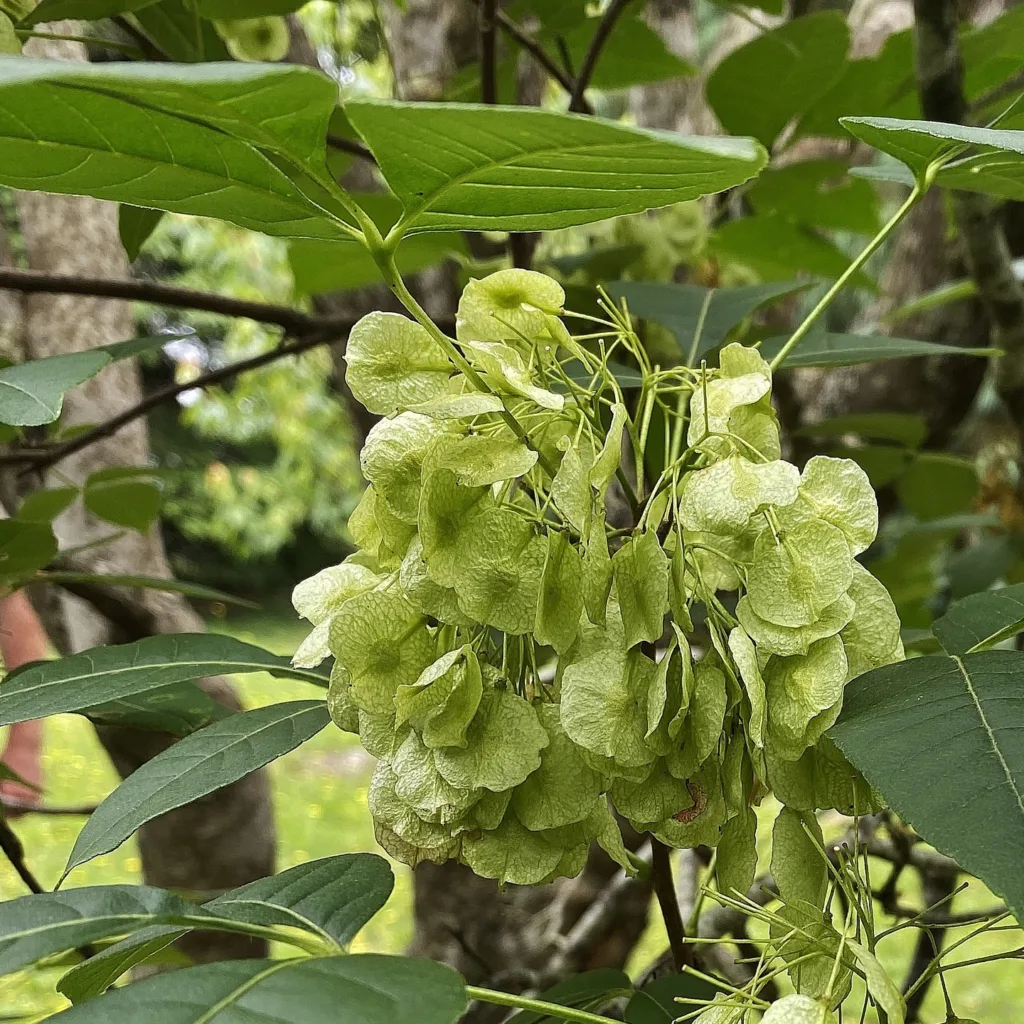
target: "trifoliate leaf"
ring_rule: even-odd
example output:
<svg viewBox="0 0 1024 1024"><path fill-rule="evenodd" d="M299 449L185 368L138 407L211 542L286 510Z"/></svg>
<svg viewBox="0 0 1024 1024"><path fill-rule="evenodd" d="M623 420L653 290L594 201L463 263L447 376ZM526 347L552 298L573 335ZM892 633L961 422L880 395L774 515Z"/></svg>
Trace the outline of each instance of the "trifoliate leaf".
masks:
<svg viewBox="0 0 1024 1024"><path fill-rule="evenodd" d="M425 460L423 470L426 475L437 469L448 469L454 473L459 484L468 487L484 486L522 476L536 465L538 455L521 442L511 438L472 435L456 438L436 446Z"/></svg>
<svg viewBox="0 0 1024 1024"><path fill-rule="evenodd" d="M582 558L582 587L585 606L588 618L596 625L604 625L606 618L606 611L612 583L612 567L607 542L604 512L595 516Z"/></svg>
<svg viewBox="0 0 1024 1024"><path fill-rule="evenodd" d="M558 704L539 704L535 710L550 741L541 753L541 766L515 788L512 798L512 806L520 822L532 831L554 828L584 820L604 788L603 778L582 760L577 746L566 734L561 724Z"/></svg>
<svg viewBox="0 0 1024 1024"><path fill-rule="evenodd" d="M609 609L606 627L583 626L577 648L579 656L567 663L562 676L561 711L563 727L574 742L598 755L611 758L626 767L645 765L653 761L656 755L645 742L647 727L646 701L651 679L656 670L656 665L637 650L626 654L620 618Z"/></svg>
<svg viewBox="0 0 1024 1024"><path fill-rule="evenodd" d="M408 728L396 729L394 714L376 714L359 709L358 717L360 741L367 752L379 759L390 759L404 738Z"/></svg>
<svg viewBox="0 0 1024 1024"><path fill-rule="evenodd" d="M635 822L651 822L669 818L680 811L693 806L694 802L685 780L675 778L668 770L663 760L659 760L650 776L642 782L635 783L622 779L614 779L609 794L618 812Z"/></svg>
<svg viewBox="0 0 1024 1024"><path fill-rule="evenodd" d="M418 535L412 539L399 571L399 584L408 599L421 613L442 623L459 626L474 625L476 621L459 609L456 590L440 586L429 575L427 564L422 556L422 543Z"/></svg>
<svg viewBox="0 0 1024 1024"><path fill-rule="evenodd" d="M559 411L565 406L563 396L540 387L534 383L526 364L518 351L506 343L494 341L469 342L466 348L466 355L475 366L486 374L487 380L493 389L520 395L545 409Z"/></svg>
<svg viewBox="0 0 1024 1024"><path fill-rule="evenodd" d="M482 415L501 412L504 406L499 396L482 392L447 393L446 395L408 406L409 411L440 420L451 420L474 417ZM459 376L458 380L465 380Z"/></svg>
<svg viewBox="0 0 1024 1024"><path fill-rule="evenodd" d="M430 576L441 586L452 587L462 565L466 552L475 547L479 523L483 514L495 506L487 488L469 488L460 486L454 474L448 470L440 470L427 476L423 483L419 508L418 521L423 557L427 564Z"/></svg>
<svg viewBox="0 0 1024 1024"><path fill-rule="evenodd" d="M556 507L574 529L582 536L586 535L587 526L593 507L593 495L589 483L589 474L592 462L592 454L587 446L577 447L565 436L559 444L560 449L565 444L564 453L551 485L551 496Z"/></svg>
<svg viewBox="0 0 1024 1024"><path fill-rule="evenodd" d="M334 724L343 731L358 734L359 728L358 709L352 700L350 691L351 687L351 681L348 673L340 663L335 663L332 669L327 699L328 709Z"/></svg>
<svg viewBox="0 0 1024 1024"><path fill-rule="evenodd" d="M876 498L867 475L857 463L849 459L842 459L825 456L814 456L807 463L801 476L800 497L811 506L816 515L842 531L850 544L851 553L855 555L867 549L874 540L878 530L878 512Z"/></svg>
<svg viewBox="0 0 1024 1024"><path fill-rule="evenodd" d="M552 646L560 655L568 650L576 638L583 610L582 563L580 555L565 534L551 529L546 538L546 553L541 578L540 595L533 632L537 642Z"/></svg>
<svg viewBox="0 0 1024 1024"><path fill-rule="evenodd" d="M688 789L691 800L690 806L682 809L672 816L647 826L648 830L661 841L675 848L691 848L701 845L714 847L718 844L727 816L717 760L712 757L698 773L688 780Z"/></svg>
<svg viewBox="0 0 1024 1024"><path fill-rule="evenodd" d="M777 755L795 761L835 720L840 710L843 689L847 678L847 660L840 637L833 636L817 642L810 647L807 655L788 658L772 657L763 672L767 690L769 735Z"/></svg>
<svg viewBox="0 0 1024 1024"><path fill-rule="evenodd" d="M468 731L466 748L447 747L434 751L434 757L439 771L453 785L468 789L480 787L498 792L518 785L541 765L541 752L549 743L548 736L533 706L522 698L507 690L487 689Z"/></svg>
<svg viewBox="0 0 1024 1024"><path fill-rule="evenodd" d="M482 695L482 675L477 656L470 646L466 645L456 650L448 652L424 670L414 684L399 687L395 697L396 723L401 725L407 722L420 731L423 742L427 747L466 746L466 731L479 706Z"/></svg>
<svg viewBox="0 0 1024 1024"><path fill-rule="evenodd" d="M792 994L779 999L770 1006L761 1020L761 1024L831 1024L835 1019L827 1004L801 994Z"/></svg>
<svg viewBox="0 0 1024 1024"><path fill-rule="evenodd" d="M745 896L753 883L757 866L757 851L756 844L757 818L753 808L747 806L737 815L728 820L723 829L719 842L716 869L719 890L725 894Z"/></svg>
<svg viewBox="0 0 1024 1024"><path fill-rule="evenodd" d="M730 632L728 642L730 651L740 674L750 705L750 715L748 723L748 731L751 740L757 748L763 748L767 721L767 709L766 686L759 667L757 655L754 644L742 627L736 627Z"/></svg>
<svg viewBox="0 0 1024 1024"><path fill-rule="evenodd" d="M566 848L557 831L534 832L527 829L520 823L513 810L509 810L497 829L468 834L463 838L462 859L480 877L496 878L500 884L510 883L525 885L537 884L555 870Z"/></svg>
<svg viewBox="0 0 1024 1024"><path fill-rule="evenodd" d="M627 648L643 641L654 642L661 638L664 626L664 616L668 608L669 563L654 531L646 531L629 537L612 558L612 567Z"/></svg>
<svg viewBox="0 0 1024 1024"><path fill-rule="evenodd" d="M771 870L772 877L784 902L791 903L803 901L815 907L823 907L828 888L828 868L821 828L813 814L784 807L780 810L773 827L772 838Z"/></svg>
<svg viewBox="0 0 1024 1024"><path fill-rule="evenodd" d="M858 563L854 563L854 575L848 592L855 605L854 615L840 632L849 664L849 678L853 678L871 669L902 660L903 652L900 640L900 621L891 597L885 587L867 570Z"/></svg>
<svg viewBox="0 0 1024 1024"><path fill-rule="evenodd" d="M628 416L627 408L622 404L617 402L612 407L612 419L604 443L593 464L589 476L591 486L602 498L621 463L623 432Z"/></svg>
<svg viewBox="0 0 1024 1024"><path fill-rule="evenodd" d="M449 825L438 822L429 822L418 816L410 805L397 794L399 779L392 765L385 761L379 761L372 776L367 797L369 809L375 821L383 824L405 842L421 848L437 848L445 846L452 839Z"/></svg>
<svg viewBox="0 0 1024 1024"><path fill-rule="evenodd" d="M809 625L820 617L824 610L846 592L853 578L853 563L845 537L840 530L819 519L800 523L787 530L777 539L770 529L764 529L754 544L753 562L747 574L747 587L751 607L756 614L770 622L792 627Z"/></svg>
<svg viewBox="0 0 1024 1024"><path fill-rule="evenodd" d="M683 528L692 531L707 531L725 534L739 533L746 529L752 515L770 506L787 506L796 500L800 478L799 471L790 463L777 460L766 463L755 463L740 457L730 457L707 468L690 473L685 478L681 492L679 513Z"/></svg>
<svg viewBox="0 0 1024 1024"><path fill-rule="evenodd" d="M848 938L846 945L853 955L865 978L868 991L873 1001L886 1015L889 1024L904 1024L906 1016L906 1003L902 994L888 973L875 956L863 944Z"/></svg>
<svg viewBox="0 0 1024 1024"><path fill-rule="evenodd" d="M836 601L823 610L820 617L809 625L797 627L781 626L763 619L753 611L748 597L741 598L737 605L736 615L743 627L763 654L776 654L786 657L805 654L812 643L836 634L848 624L854 615L855 602L845 593Z"/></svg>
<svg viewBox="0 0 1024 1024"><path fill-rule="evenodd" d="M360 455L360 464L365 477L373 484L378 497L383 499L394 515L407 524L416 524L420 493L422 464L428 450L442 437L451 432L447 424L415 413L404 412L395 418L380 420L370 431Z"/></svg>
<svg viewBox="0 0 1024 1024"><path fill-rule="evenodd" d="M833 809L850 816L876 813L885 808L885 802L870 786L863 777L846 759L826 734L824 735L795 762L776 757L769 752L767 760L768 780L778 799L785 804L798 810Z"/></svg>
<svg viewBox="0 0 1024 1024"><path fill-rule="evenodd" d="M434 659L433 643L422 616L402 594L393 591L367 591L344 603L332 621L330 635L331 647L336 657L352 676L352 700L361 708L376 713L393 713L393 700L398 686L413 683Z"/></svg>
<svg viewBox="0 0 1024 1024"><path fill-rule="evenodd" d="M456 326L458 340L463 343L475 341L509 341L522 345L524 339L533 339L548 332L547 317L562 312L565 296L561 286L551 278L533 271L518 269L504 269L481 279L471 279L464 289L457 309Z"/></svg>
<svg viewBox="0 0 1024 1024"><path fill-rule="evenodd" d="M487 513L474 537L474 547L463 552L464 561L454 580L460 608L476 621L488 624L508 634L518 635L530 632L534 629L540 596L541 579L547 548L545 541L536 535L518 515L506 509L496 509Z"/></svg>
<svg viewBox="0 0 1024 1024"><path fill-rule="evenodd" d="M350 331L345 352L346 382L354 397L372 413L388 417L414 404L442 397L447 393L449 377L455 369L446 354L422 325L399 314L377 311L362 317Z"/></svg>
<svg viewBox="0 0 1024 1024"><path fill-rule="evenodd" d="M391 763L395 776L395 790L397 797L425 820L447 825L460 819L480 796L474 786L459 786L452 784L440 773L435 762L435 752L425 746L416 730L410 730L395 752Z"/></svg>

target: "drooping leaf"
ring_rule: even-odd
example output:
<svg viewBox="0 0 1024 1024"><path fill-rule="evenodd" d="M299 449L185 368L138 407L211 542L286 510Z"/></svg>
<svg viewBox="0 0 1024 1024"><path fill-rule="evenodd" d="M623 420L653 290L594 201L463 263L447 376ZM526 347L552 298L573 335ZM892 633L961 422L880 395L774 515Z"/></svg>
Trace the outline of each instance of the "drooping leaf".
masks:
<svg viewBox="0 0 1024 1024"><path fill-rule="evenodd" d="M404 206L403 223L409 230L474 229L539 230L566 227L679 202L732 187L757 173L766 158L762 150L748 139L690 139L653 133L591 118L537 109L446 104L348 101L345 111L376 157L387 182Z"/></svg>
<svg viewBox="0 0 1024 1024"><path fill-rule="evenodd" d="M221 674L267 672L275 676L299 679L326 688L330 678L319 672L292 667L288 659L228 636L212 634L179 634L149 637L131 644L98 647L67 658L34 664L9 674L0 686L0 721L3 725L84 709L110 701L154 691L173 683Z"/></svg>
<svg viewBox="0 0 1024 1024"><path fill-rule="evenodd" d="M933 632L949 655L964 655L993 646L1024 629L1024 583L974 594L952 604L945 614L932 625Z"/></svg>
<svg viewBox="0 0 1024 1024"><path fill-rule="evenodd" d="M576 637L584 602L582 583L583 565L581 557L566 535L557 531L549 531L547 538L547 549L542 576L534 633L538 643L551 645L560 653L568 650Z"/></svg>
<svg viewBox="0 0 1024 1024"><path fill-rule="evenodd" d="M374 954L357 954L303 959L230 961L198 966L156 976L113 991L55 1015L60 1024L191 1024L227 1014L239 1024L259 1024L270 1017L283 1024L318 1024L339 1016L368 1024L455 1024L465 1011L467 1003L464 981L454 970L431 961Z"/></svg>
<svg viewBox="0 0 1024 1024"><path fill-rule="evenodd" d="M118 222L119 234L130 263L137 258L142 247L155 230L163 216L161 211L121 204L119 208Z"/></svg>
<svg viewBox="0 0 1024 1024"><path fill-rule="evenodd" d="M689 365L699 365L701 357L722 343L732 329L760 307L805 287L805 283L796 281L750 285L728 288L705 288L690 284L651 282L617 281L608 287L613 298L626 300L631 313L659 323L673 333Z"/></svg>
<svg viewBox="0 0 1024 1024"><path fill-rule="evenodd" d="M993 650L953 657L933 656L915 658L873 670L851 681L845 690L843 711L829 734L841 750L889 802L893 809L928 841L1005 898L1017 917L1024 915L1024 890L1016 852L1024 841L1024 707L1019 684L1024 657L1016 651ZM936 779L952 777L951 786L936 785Z"/></svg>
<svg viewBox="0 0 1024 1024"><path fill-rule="evenodd" d="M183 739L141 766L104 800L88 820L73 846L63 878L79 865L117 847L146 822L163 813L193 801L246 775L294 748L324 728L331 720L324 700L286 702L235 714Z"/></svg>
<svg viewBox="0 0 1024 1024"><path fill-rule="evenodd" d="M786 358L783 367L790 368L821 366L841 366L890 359L910 357L964 355L991 357L999 354L998 350L987 348L968 348L918 340L884 336L839 334L822 332L811 334L803 339ZM770 362L787 341L786 337L774 337L763 342L760 348L761 354Z"/></svg>

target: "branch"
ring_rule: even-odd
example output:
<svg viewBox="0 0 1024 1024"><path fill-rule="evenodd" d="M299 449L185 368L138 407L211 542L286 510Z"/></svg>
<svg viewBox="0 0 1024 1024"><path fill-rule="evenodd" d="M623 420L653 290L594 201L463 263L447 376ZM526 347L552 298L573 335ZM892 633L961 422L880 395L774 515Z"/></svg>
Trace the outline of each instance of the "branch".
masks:
<svg viewBox="0 0 1024 1024"><path fill-rule="evenodd" d="M617 21L631 0L612 0L596 28L594 36L585 55L570 95L569 110L576 112L585 112L584 95L595 72L598 60L604 47L608 40Z"/></svg>
<svg viewBox="0 0 1024 1024"><path fill-rule="evenodd" d="M498 103L496 39L496 0L481 0L478 4L478 21L480 52L480 79L481 103L491 105Z"/></svg>
<svg viewBox="0 0 1024 1024"><path fill-rule="evenodd" d="M89 816L97 809L97 805L65 806L49 806L35 804L31 802L3 796L0 800L0 804L4 809L21 813L29 813L53 816Z"/></svg>
<svg viewBox="0 0 1024 1024"><path fill-rule="evenodd" d="M25 862L24 849L20 840L0 814L0 848L6 856L22 880L33 894L40 894L46 891L38 881Z"/></svg>
<svg viewBox="0 0 1024 1024"><path fill-rule="evenodd" d="M651 840L652 856L652 880L655 893L657 897L668 936L674 964L676 971L681 973L686 966L692 966L692 957L686 942L686 936L673 879L669 848L652 836Z"/></svg>
<svg viewBox="0 0 1024 1024"><path fill-rule="evenodd" d="M181 308L195 309L231 317L242 317L279 326L291 334L301 335L339 321L319 319L289 307L237 299L196 290L146 281L53 275L38 271L2 267L0 271L0 289L36 294L70 294L133 301L141 301Z"/></svg>
<svg viewBox="0 0 1024 1024"><path fill-rule="evenodd" d="M339 136L329 132L326 137L327 145L338 150L367 161L376 165L377 161L370 150L362 143Z"/></svg>

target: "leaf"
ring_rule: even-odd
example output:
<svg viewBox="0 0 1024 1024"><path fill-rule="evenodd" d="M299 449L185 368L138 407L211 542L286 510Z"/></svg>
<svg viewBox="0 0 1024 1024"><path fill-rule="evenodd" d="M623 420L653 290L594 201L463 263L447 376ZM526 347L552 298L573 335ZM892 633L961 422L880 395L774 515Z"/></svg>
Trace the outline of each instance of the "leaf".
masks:
<svg viewBox="0 0 1024 1024"><path fill-rule="evenodd" d="M118 224L119 234L129 262L134 262L144 244L156 228L163 216L161 211L120 204L118 214Z"/></svg>
<svg viewBox="0 0 1024 1024"><path fill-rule="evenodd" d="M388 862L375 854L355 853L317 859L298 865L276 875L260 879L235 889L203 905L204 910L221 917L267 927L278 925L302 928L322 937L329 944L344 948L386 902L394 887L394 877Z"/></svg>
<svg viewBox="0 0 1024 1024"><path fill-rule="evenodd" d="M303 6L303 0L196 0L196 5L203 18L235 20L289 14Z"/></svg>
<svg viewBox="0 0 1024 1024"><path fill-rule="evenodd" d="M714 998L716 991L715 987L701 978L684 974L667 974L650 981L634 994L624 1010L623 1018L626 1024L671 1024L682 1011L677 999L682 998L710 1001Z"/></svg>
<svg viewBox="0 0 1024 1024"><path fill-rule="evenodd" d="M927 436L928 427L922 416L910 413L871 412L838 416L801 427L797 432L801 436L814 438L831 437L841 438L845 435L853 435L872 440L892 440L911 448L919 448Z"/></svg>
<svg viewBox="0 0 1024 1024"><path fill-rule="evenodd" d="M934 622L932 630L947 653L951 655L969 654L995 645L1024 629L1024 583L974 594L952 604L945 614Z"/></svg>
<svg viewBox="0 0 1024 1024"><path fill-rule="evenodd" d="M79 572L67 570L48 570L44 576L48 582L61 583L90 582L111 586L133 587L179 593L193 598L225 603L253 609L261 607L256 603L204 585L171 578L128 575Z"/></svg>
<svg viewBox="0 0 1024 1024"><path fill-rule="evenodd" d="M924 656L876 669L851 681L845 689L843 712L829 734L836 744L901 817L929 842L1002 896L1018 918L1024 919L1024 889L1017 852L1024 843L1024 702L1019 683L1024 666L1024 656L1014 651L991 650L956 657ZM949 778L951 785L936 785L936 780Z"/></svg>
<svg viewBox="0 0 1024 1024"><path fill-rule="evenodd" d="M805 337L786 358L783 365L787 368L822 366L842 366L888 359L923 356L966 355L988 357L999 355L999 350L988 348L970 348L917 340L875 335L852 335L820 332ZM780 351L788 338L782 336L766 339L760 348L761 356L770 361Z"/></svg>
<svg viewBox="0 0 1024 1024"><path fill-rule="evenodd" d="M968 511L972 508L981 488L973 460L938 452L923 452L916 456L909 464L899 480L896 489L901 501L909 512L924 520L938 519Z"/></svg>
<svg viewBox="0 0 1024 1024"><path fill-rule="evenodd" d="M60 487L38 490L28 495L18 508L17 517L20 521L31 522L49 523L70 506L78 496L79 491L78 487Z"/></svg>
<svg viewBox="0 0 1024 1024"><path fill-rule="evenodd" d="M687 365L697 366L704 355L723 343L731 330L763 305L806 287L806 283L794 281L725 288L705 288L690 284L650 282L616 281L608 289L613 298L626 300L631 313L659 323L673 334L686 356Z"/></svg>
<svg viewBox="0 0 1024 1024"><path fill-rule="evenodd" d="M788 123L810 108L842 71L850 41L850 33L844 17L837 12L827 11L804 16L758 36L726 57L711 74L706 86L707 99L724 128L732 134L752 134L769 148Z"/></svg>
<svg viewBox="0 0 1024 1024"><path fill-rule="evenodd" d="M48 564L57 555L57 542L49 523L23 522L16 519L1 519L0 524L0 579L10 579L30 573Z"/></svg>
<svg viewBox="0 0 1024 1024"><path fill-rule="evenodd" d="M579 973L567 978L541 993L538 997L544 1001L591 1012L599 1011L617 998L628 995L634 990L630 978L622 971L610 968L600 968ZM562 1018L531 1011L521 1010L508 1018L506 1024L554 1024Z"/></svg>
<svg viewBox="0 0 1024 1024"><path fill-rule="evenodd" d="M40 24L64 20L95 21L134 11L157 1L155 0L43 0L19 23L19 27L30 27Z"/></svg>
<svg viewBox="0 0 1024 1024"><path fill-rule="evenodd" d="M141 766L108 796L87 821L73 846L62 880L76 867L119 846L145 822L234 782L301 744L329 724L330 717L324 700L286 702L235 714L185 738Z"/></svg>
<svg viewBox="0 0 1024 1024"><path fill-rule="evenodd" d="M79 712L96 724L124 726L165 732L176 737L182 737L234 713L191 682L177 682L142 694L104 703L83 709Z"/></svg>
<svg viewBox="0 0 1024 1024"><path fill-rule="evenodd" d="M264 672L280 677L299 679L326 688L330 677L315 671L294 668L286 657L277 656L234 638L213 634L174 634L146 638L131 644L98 647L71 657L33 664L8 675L0 686L0 724L7 725L35 718L76 711L121 698L140 695L174 683L221 674Z"/></svg>
<svg viewBox="0 0 1024 1024"><path fill-rule="evenodd" d="M158 2L134 12L133 17L143 31L158 48L173 60L190 63L200 61L229 61L231 57L224 42L208 20L202 19L198 21L191 7L186 7L184 0L158 0Z"/></svg>
<svg viewBox="0 0 1024 1024"><path fill-rule="evenodd" d="M112 991L54 1016L62 1024L197 1024L222 1015L239 1024L261 1024L270 1017L280 1024L317 1024L337 1018L369 1024L455 1024L466 1010L467 998L463 980L453 969L425 960L370 954L359 954L304 959L231 961L198 966L156 976Z"/></svg>
<svg viewBox="0 0 1024 1024"><path fill-rule="evenodd" d="M759 172L767 157L757 144L745 139L689 138L659 134L583 116L538 109L490 107L451 104L348 101L344 109L376 157L387 184L404 205L402 224L406 230L475 229L541 230L571 226L676 203L733 187Z"/></svg>
<svg viewBox="0 0 1024 1024"><path fill-rule="evenodd" d="M160 487L145 469L122 468L118 467L96 471L87 478L83 490L83 501L87 510L102 519L115 525L142 532L148 528L159 514L161 499Z"/></svg>
<svg viewBox="0 0 1024 1024"><path fill-rule="evenodd" d="M350 236L334 195L313 177L325 178L324 156L326 125L335 105L336 87L327 77L306 68L233 62L207 66L201 72L169 64L77 63L0 56L0 182L17 188L91 196L164 211L216 217L271 235L328 239Z"/></svg>

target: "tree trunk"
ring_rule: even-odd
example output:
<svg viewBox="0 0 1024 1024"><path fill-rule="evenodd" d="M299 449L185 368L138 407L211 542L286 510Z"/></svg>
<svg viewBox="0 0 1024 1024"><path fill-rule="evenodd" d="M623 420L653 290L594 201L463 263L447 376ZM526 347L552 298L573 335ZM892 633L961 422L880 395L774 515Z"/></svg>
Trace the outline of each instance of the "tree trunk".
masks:
<svg viewBox="0 0 1024 1024"><path fill-rule="evenodd" d="M257 772L194 803L149 822L138 834L146 883L198 892L231 888L274 872L274 828L267 775ZM118 234L116 206L91 199L23 192L17 196L17 211L25 254L32 269L58 274L125 277L129 271ZM27 296L21 305L20 343L25 358L38 358L82 350L134 336L131 305L81 296ZM179 594L117 588L113 607L103 616L89 603L64 592L59 598L67 650L73 652L99 644L138 639L143 632L202 632L202 619ZM100 422L141 398L140 377L133 363L127 360L112 365L66 397L63 426ZM81 484L91 472L113 466L145 466L150 462L146 421L139 418L116 433L67 459L34 486L58 485L63 478ZM171 576L158 525L141 534L130 532L78 554L75 567L95 573L130 573L163 577ZM98 735L123 778L172 742L171 737L133 729L103 728ZM183 949L198 961L262 955L266 944L227 934L197 933L183 941ZM54 524L63 549L88 543L117 532L76 505ZM76 43L34 40L25 49L38 57L86 60L84 49ZM226 680L216 677L199 682L210 694L229 707L241 706ZM54 31L74 34L74 23L53 26Z"/></svg>

